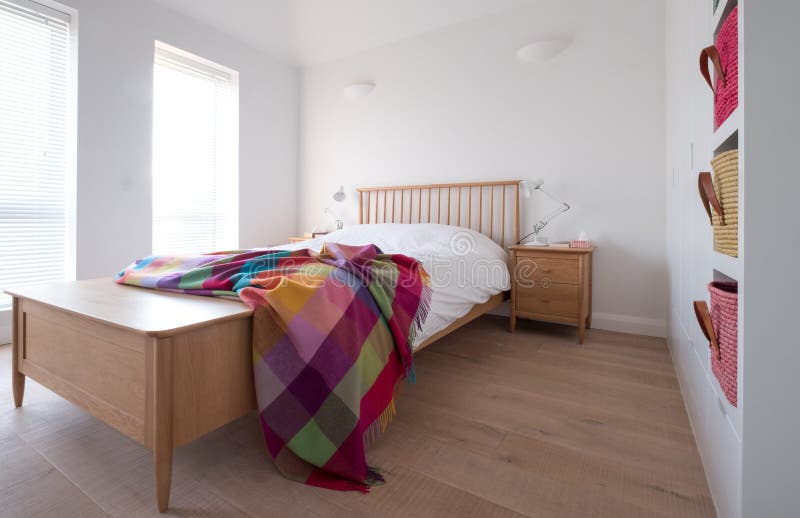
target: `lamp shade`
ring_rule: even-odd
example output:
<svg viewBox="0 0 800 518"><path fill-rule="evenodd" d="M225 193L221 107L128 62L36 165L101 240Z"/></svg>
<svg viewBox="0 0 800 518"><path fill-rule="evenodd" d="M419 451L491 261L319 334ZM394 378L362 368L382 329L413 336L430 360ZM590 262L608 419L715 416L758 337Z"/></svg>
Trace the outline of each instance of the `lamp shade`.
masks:
<svg viewBox="0 0 800 518"><path fill-rule="evenodd" d="M545 181L541 178L531 181L520 181L520 185L521 191L525 198L530 198L532 190L536 190L541 188L544 182Z"/></svg>
<svg viewBox="0 0 800 518"><path fill-rule="evenodd" d="M560 54L570 46L573 41L569 38L556 38L533 42L518 49L516 55L519 60L529 63L543 63L555 57Z"/></svg>
<svg viewBox="0 0 800 518"><path fill-rule="evenodd" d="M351 102L355 102L361 100L372 92L376 86L375 83L369 82L365 82L361 83L356 83L346 86L343 91L345 99Z"/></svg>
<svg viewBox="0 0 800 518"><path fill-rule="evenodd" d="M343 186L340 186L338 191L335 192L332 197L334 201L341 203L342 202L346 199L346 194Z"/></svg>

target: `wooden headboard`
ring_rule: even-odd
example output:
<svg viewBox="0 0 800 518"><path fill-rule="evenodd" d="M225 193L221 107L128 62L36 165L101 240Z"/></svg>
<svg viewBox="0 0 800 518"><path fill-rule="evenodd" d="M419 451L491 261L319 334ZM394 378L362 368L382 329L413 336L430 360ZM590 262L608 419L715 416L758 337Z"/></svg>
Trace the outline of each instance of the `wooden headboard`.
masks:
<svg viewBox="0 0 800 518"><path fill-rule="evenodd" d="M519 210L520 180L509 181L414 185L359 188L359 224L388 223L438 223L469 228L486 235L502 246L516 243L520 236L520 221Z"/></svg>

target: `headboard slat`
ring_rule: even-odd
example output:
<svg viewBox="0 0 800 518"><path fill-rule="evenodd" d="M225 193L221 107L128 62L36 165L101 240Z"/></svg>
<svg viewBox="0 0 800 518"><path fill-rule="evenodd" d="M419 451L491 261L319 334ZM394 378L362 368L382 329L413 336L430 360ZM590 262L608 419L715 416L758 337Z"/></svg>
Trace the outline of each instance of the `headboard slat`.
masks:
<svg viewBox="0 0 800 518"><path fill-rule="evenodd" d="M494 186L492 185L490 189L490 220L489 235L490 239L493 239L494 217Z"/></svg>
<svg viewBox="0 0 800 518"><path fill-rule="evenodd" d="M501 211L504 215L505 214L505 210L506 186L502 186L502 207ZM505 240L505 218L502 218L501 223L501 240Z"/></svg>
<svg viewBox="0 0 800 518"><path fill-rule="evenodd" d="M473 229L487 236L494 241L504 246L516 243L520 236L520 188L518 179L494 182L475 182L444 184L429 184L359 188L359 220L360 224L393 223L399 217L399 223L434 223L434 209L436 222L450 224L455 220L457 226L461 226L463 215L466 220L466 227L472 229L473 216L472 212L474 189L478 195L477 229ZM490 196L488 206L488 228L484 228L484 187ZM455 204L457 212L456 218L452 217L453 202L452 197L455 190L456 198ZM423 197L427 190L427 219L423 210ZM415 196L416 190L417 220L413 219ZM379 222L381 192L383 196L382 218ZM464 193L467 198L465 215L463 209L462 200ZM446 209L443 199L443 190L447 191ZM375 193L374 214L372 210L372 193ZM498 191L500 195L500 203L495 203ZM433 190L437 191L436 200L433 199ZM400 204L396 204L399 190ZM391 209L389 209L389 198L391 196ZM507 203L511 197L513 204ZM510 236L507 228L512 229ZM436 208L432 208L435 200ZM510 218L511 224L506 223ZM441 213L445 210L446 216ZM405 196L407 190L409 195Z"/></svg>
<svg viewBox="0 0 800 518"><path fill-rule="evenodd" d="M469 186L468 191L468 221L467 228L472 228L472 188L473 187Z"/></svg>
<svg viewBox="0 0 800 518"><path fill-rule="evenodd" d="M457 196L458 196L457 209L458 214L457 217L457 226L461 226L461 187L458 187Z"/></svg>
<svg viewBox="0 0 800 518"><path fill-rule="evenodd" d="M479 191L479 213L478 232L483 232L482 220L483 212L483 186L480 186Z"/></svg>

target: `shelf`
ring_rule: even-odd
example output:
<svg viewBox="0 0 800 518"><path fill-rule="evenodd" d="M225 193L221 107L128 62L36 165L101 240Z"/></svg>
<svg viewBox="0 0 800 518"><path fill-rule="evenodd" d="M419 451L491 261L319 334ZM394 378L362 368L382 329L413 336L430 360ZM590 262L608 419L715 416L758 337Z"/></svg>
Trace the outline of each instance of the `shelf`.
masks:
<svg viewBox="0 0 800 518"><path fill-rule="evenodd" d="M742 277L742 263L740 258L736 258L714 251L712 257L712 266L714 270L735 281L740 281Z"/></svg>
<svg viewBox="0 0 800 518"><path fill-rule="evenodd" d="M716 151L718 149L737 133L741 123L741 114L740 107L737 107L729 116L722 125L714 133L712 137L712 149Z"/></svg>
<svg viewBox="0 0 800 518"><path fill-rule="evenodd" d="M712 33L715 38L720 28L721 23L727 16L738 4L738 0L721 0L716 10L713 14L712 25Z"/></svg>

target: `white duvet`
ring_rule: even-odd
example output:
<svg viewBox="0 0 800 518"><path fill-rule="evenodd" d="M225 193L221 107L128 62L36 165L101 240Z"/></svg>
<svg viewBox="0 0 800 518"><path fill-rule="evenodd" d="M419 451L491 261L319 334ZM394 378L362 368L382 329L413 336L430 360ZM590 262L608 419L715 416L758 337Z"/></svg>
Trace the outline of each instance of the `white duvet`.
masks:
<svg viewBox="0 0 800 518"><path fill-rule="evenodd" d="M304 242L279 246L274 248L289 250L308 248L318 251L324 242L331 241L349 245L376 244L384 253L401 253L419 260L431 277L432 294L431 309L422 330L416 340L416 346L470 311L474 305L486 302L491 296L509 289L508 255L501 247L486 236L472 230L452 226L432 224L375 224L354 226Z"/></svg>

